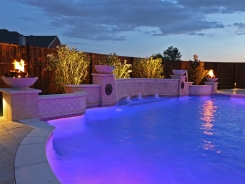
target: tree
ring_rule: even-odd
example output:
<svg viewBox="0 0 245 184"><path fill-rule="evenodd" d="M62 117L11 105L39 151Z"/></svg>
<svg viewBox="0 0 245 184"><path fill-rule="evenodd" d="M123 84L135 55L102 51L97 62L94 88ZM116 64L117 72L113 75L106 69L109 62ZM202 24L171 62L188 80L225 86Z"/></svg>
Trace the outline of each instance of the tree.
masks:
<svg viewBox="0 0 245 184"><path fill-rule="evenodd" d="M153 59L157 59L158 58L162 59L162 61L167 60L169 59L166 57L162 57L164 56L160 53L156 53L158 54L154 54L152 55Z"/></svg>
<svg viewBox="0 0 245 184"><path fill-rule="evenodd" d="M204 77L207 75L208 71L204 69L204 62L202 62L199 60L197 55L195 54L193 58L194 58L194 61L189 60L190 64L190 70L188 71L188 75L189 81L190 81L197 85L201 83Z"/></svg>
<svg viewBox="0 0 245 184"><path fill-rule="evenodd" d="M61 44L61 45L57 47L57 54L50 54L46 57L48 57L47 70L50 71L54 71L54 82L57 89L62 91L64 94L65 90L65 85L74 84L80 84L86 77L88 73L88 69L90 65L90 57L86 54L81 51L79 51L73 47L71 48L70 48L64 44Z"/></svg>
<svg viewBox="0 0 245 184"><path fill-rule="evenodd" d="M169 48L163 52L164 57L168 59L168 60L175 61L180 61L181 56L182 56L181 54L176 47L174 48L173 46L169 46L171 47L167 47Z"/></svg>
<svg viewBox="0 0 245 184"><path fill-rule="evenodd" d="M165 72L164 74L166 78L169 78L171 76L173 68L174 69L181 69L181 61L180 59L182 55L181 54L178 50L179 49L172 47L174 46L169 46L171 47L167 47L169 48L163 52L163 57L165 68Z"/></svg>

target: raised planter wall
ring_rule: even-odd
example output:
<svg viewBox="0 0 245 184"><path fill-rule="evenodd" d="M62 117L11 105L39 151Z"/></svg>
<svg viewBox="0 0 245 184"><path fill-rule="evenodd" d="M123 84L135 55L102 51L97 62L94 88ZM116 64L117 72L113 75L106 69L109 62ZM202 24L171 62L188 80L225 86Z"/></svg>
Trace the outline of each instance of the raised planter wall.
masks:
<svg viewBox="0 0 245 184"><path fill-rule="evenodd" d="M47 95L43 95L39 96L38 105L39 112L39 116L42 120L51 119L62 118L67 117L80 115L84 114L84 113L86 109L86 92L75 92L73 93L67 94Z"/></svg>
<svg viewBox="0 0 245 184"><path fill-rule="evenodd" d="M100 104L100 97L101 85L93 84L83 84L79 85L66 85L65 87L66 93L72 93L80 91L83 91L87 93L86 98L86 104L87 108L98 107Z"/></svg>
<svg viewBox="0 0 245 184"><path fill-rule="evenodd" d="M160 96L177 96L178 94L178 86L179 80L177 79L155 79L135 78L131 78L129 79L116 79L117 96L117 100L119 100L127 96L134 96L140 94L143 96L155 95L157 94Z"/></svg>
<svg viewBox="0 0 245 184"><path fill-rule="evenodd" d="M210 95L216 93L218 82L205 82L209 85L194 85L190 82L185 82L185 77L181 76L177 79L152 79L140 78L118 79L117 80L113 74L93 74L93 80L94 84L88 85L66 85L66 94L48 95L38 95L42 90L31 89L25 90L15 90L11 88L2 88L3 96L3 113L4 117L10 120L15 120L33 118L39 118L45 120L80 115L84 114L86 108L96 107L113 106L120 100L126 97L144 96L181 96L190 94L193 95Z"/></svg>

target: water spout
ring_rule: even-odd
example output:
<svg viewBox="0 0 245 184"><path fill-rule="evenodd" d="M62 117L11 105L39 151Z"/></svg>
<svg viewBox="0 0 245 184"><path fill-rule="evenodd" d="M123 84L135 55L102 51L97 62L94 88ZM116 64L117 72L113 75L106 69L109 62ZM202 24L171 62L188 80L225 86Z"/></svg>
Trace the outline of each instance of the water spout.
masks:
<svg viewBox="0 0 245 184"><path fill-rule="evenodd" d="M187 81L185 82L188 82L188 71L186 69L186 79Z"/></svg>
<svg viewBox="0 0 245 184"><path fill-rule="evenodd" d="M131 96L127 96L126 99L127 102L131 102L130 97Z"/></svg>

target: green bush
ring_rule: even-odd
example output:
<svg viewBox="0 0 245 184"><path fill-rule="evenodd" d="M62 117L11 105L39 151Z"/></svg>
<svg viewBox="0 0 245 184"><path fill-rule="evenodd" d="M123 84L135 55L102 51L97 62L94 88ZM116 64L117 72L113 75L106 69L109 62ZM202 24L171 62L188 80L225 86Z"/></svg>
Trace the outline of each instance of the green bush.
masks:
<svg viewBox="0 0 245 184"><path fill-rule="evenodd" d="M208 70L205 70L204 67L204 62L200 62L202 61L198 60L198 56L195 54L193 58L194 58L194 61L189 60L190 64L190 70L188 71L188 75L189 81L193 82L196 86L197 85L201 84L202 81L207 74L208 72Z"/></svg>
<svg viewBox="0 0 245 184"><path fill-rule="evenodd" d="M73 47L69 48L66 44L63 44L57 47L57 54L50 54L46 57L48 57L48 61L47 70L52 71L54 71L54 81L56 88L64 93L65 91L65 85L74 84L72 85L81 84L83 80L84 81L88 73L88 69L90 65L90 57L86 54L81 51L79 51Z"/></svg>
<svg viewBox="0 0 245 184"><path fill-rule="evenodd" d="M131 64L127 64L127 63L126 59L123 63L121 61L116 54L117 53L112 53L114 54L111 54L107 56L102 57L100 61L97 63L103 65L115 66L115 70L113 71L113 74L117 75L116 76L116 78L130 78L130 73L132 72L131 67L132 69L132 65Z"/></svg>
<svg viewBox="0 0 245 184"><path fill-rule="evenodd" d="M163 78L163 70L162 59L160 58L153 59L153 57L148 58L147 56L147 58L137 59L133 62L133 69L134 77L137 78Z"/></svg>

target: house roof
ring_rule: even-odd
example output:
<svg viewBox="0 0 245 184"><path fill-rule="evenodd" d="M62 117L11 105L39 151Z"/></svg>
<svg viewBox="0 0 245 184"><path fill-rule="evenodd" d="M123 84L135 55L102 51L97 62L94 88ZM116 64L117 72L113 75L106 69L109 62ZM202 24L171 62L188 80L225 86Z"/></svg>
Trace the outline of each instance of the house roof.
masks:
<svg viewBox="0 0 245 184"><path fill-rule="evenodd" d="M0 42L8 43L12 43L17 44L19 43L19 36L21 36L21 34L15 31L9 31L6 29L0 29Z"/></svg>
<svg viewBox="0 0 245 184"><path fill-rule="evenodd" d="M42 47L49 48L51 45L55 40L59 42L57 43L60 43L60 41L58 37L56 36L35 36L32 35L28 36L24 36L26 40L25 44L30 45L38 47ZM0 29L0 42L6 43L19 44L19 37L23 35L15 31L9 31L6 29Z"/></svg>
<svg viewBox="0 0 245 184"><path fill-rule="evenodd" d="M39 47L43 47L48 48L53 42L57 37L58 40L58 37L56 36L34 36L30 35L32 36L25 36L26 38L26 44Z"/></svg>

